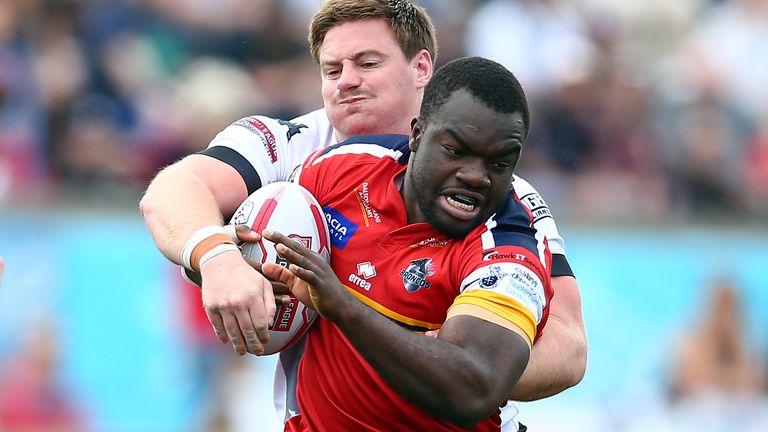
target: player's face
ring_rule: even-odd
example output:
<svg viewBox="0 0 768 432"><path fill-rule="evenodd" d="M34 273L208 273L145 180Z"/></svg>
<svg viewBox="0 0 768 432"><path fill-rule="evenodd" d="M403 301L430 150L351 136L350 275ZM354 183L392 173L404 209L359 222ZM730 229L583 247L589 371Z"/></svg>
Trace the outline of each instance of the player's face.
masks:
<svg viewBox="0 0 768 432"><path fill-rule="evenodd" d="M458 90L450 96L428 124L416 123L412 132L410 145L412 152L405 183L404 194L410 222L430 222L439 232L452 237L463 237L493 214L504 201L509 190L513 172L519 158L526 131L521 113L504 114L498 113L479 102L465 90Z"/></svg>
<svg viewBox="0 0 768 432"><path fill-rule="evenodd" d="M329 30L322 44L319 54L322 82L322 96L327 114L340 141L354 135L381 133L410 133L410 121L418 114L423 90L432 74L432 60L424 49L412 59L406 59L385 19L372 19L343 23Z"/></svg>

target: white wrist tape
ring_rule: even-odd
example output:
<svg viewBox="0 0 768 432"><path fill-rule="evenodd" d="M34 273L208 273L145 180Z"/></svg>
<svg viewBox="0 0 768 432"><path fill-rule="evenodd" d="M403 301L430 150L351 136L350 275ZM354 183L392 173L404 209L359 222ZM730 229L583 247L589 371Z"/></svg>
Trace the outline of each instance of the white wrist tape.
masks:
<svg viewBox="0 0 768 432"><path fill-rule="evenodd" d="M205 262L218 255L226 252L235 251L239 253L240 249L236 245L229 243L224 243L216 246L202 256L199 261L199 266L201 269Z"/></svg>
<svg viewBox="0 0 768 432"><path fill-rule="evenodd" d="M233 225L229 224L222 227L224 228L226 234L230 237L235 244L240 244L241 242L238 237L236 233L236 225Z"/></svg>
<svg viewBox="0 0 768 432"><path fill-rule="evenodd" d="M202 228L193 233L187 241L182 249L180 259L182 266L193 271L198 271L199 269L193 268L192 261L192 255L195 248L204 240L214 235L219 234L229 235L222 225L210 225Z"/></svg>

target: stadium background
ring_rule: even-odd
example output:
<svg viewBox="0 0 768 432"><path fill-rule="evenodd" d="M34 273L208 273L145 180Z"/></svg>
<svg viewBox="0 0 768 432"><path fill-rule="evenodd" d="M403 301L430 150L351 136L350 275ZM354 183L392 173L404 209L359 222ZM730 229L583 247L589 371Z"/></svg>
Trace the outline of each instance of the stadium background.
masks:
<svg viewBox="0 0 768 432"><path fill-rule="evenodd" d="M553 398L522 405L522 419L537 431L768 430L768 331L768 54L768 0L607 1L422 0L436 21L440 46L439 64L460 55L483 55L503 62L520 77L532 102L534 123L519 172L539 189L556 217L581 286L590 349L588 371L581 385ZM51 419L47 430L137 431L276 430L271 403L271 358L236 358L190 320L176 272L156 251L137 212L139 195L158 168L204 146L216 132L238 118L255 112L287 118L319 107L318 73L307 53L304 32L318 0L115 0L0 0L0 254L7 262L0 295L0 430L15 430L3 417L3 407L27 401L44 412L73 411L75 420ZM673 395L678 349L709 310L713 288L725 280L737 292L744 343L757 359L748 373L763 384L741 395L724 388L682 399ZM37 387L62 397L34 399Z"/></svg>

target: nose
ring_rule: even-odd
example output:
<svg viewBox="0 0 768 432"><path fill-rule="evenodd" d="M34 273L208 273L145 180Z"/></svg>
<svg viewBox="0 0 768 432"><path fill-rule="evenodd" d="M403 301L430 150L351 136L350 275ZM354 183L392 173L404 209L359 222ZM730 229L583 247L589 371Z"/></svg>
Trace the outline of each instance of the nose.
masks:
<svg viewBox="0 0 768 432"><path fill-rule="evenodd" d="M491 181L483 162L480 160L466 160L462 167L456 172L456 178L471 187L482 188L490 187Z"/></svg>
<svg viewBox="0 0 768 432"><path fill-rule="evenodd" d="M340 92L344 92L359 87L361 83L361 75L353 64L343 64L341 72L339 78L337 82L337 88Z"/></svg>

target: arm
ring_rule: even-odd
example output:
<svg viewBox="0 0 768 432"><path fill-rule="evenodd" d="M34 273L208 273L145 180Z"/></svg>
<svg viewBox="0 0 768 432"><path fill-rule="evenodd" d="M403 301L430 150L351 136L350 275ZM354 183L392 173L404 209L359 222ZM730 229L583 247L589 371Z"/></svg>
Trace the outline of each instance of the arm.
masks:
<svg viewBox="0 0 768 432"><path fill-rule="evenodd" d="M265 231L264 236L278 244L277 251L292 264L290 270L273 263L265 263L263 269L268 276L286 282L296 293L303 280L308 288L310 302L323 317L335 323L364 358L395 391L433 416L447 420L463 427L469 427L488 417L506 398L525 367L528 358L530 343L524 331L510 324L510 329L471 315L457 314L448 318L435 340L406 330L366 306L351 296L337 278L330 267L319 255L292 241L282 234Z"/></svg>
<svg viewBox="0 0 768 432"><path fill-rule="evenodd" d="M579 383L584 376L587 360L587 344L581 308L581 300L578 283L573 276L559 276L551 278L555 295L550 304L549 318L542 334L533 346L528 365L509 398L514 400L529 401L545 398L556 394Z"/></svg>
<svg viewBox="0 0 768 432"><path fill-rule="evenodd" d="M140 209L148 229L160 251L172 262L180 265L180 256L182 248L189 237L196 231L204 226L216 224L223 225L223 215L229 216L248 195L243 180L234 168L216 159L202 155L191 155L178 162L165 168L151 181L140 202ZM179 217L180 210L184 208L183 217Z"/></svg>
<svg viewBox="0 0 768 432"><path fill-rule="evenodd" d="M232 214L247 195L245 184L236 170L227 164L205 155L192 155L164 169L152 180L140 202L141 212L157 246L168 259L178 264L182 248L189 237L197 230L208 225L222 225L224 217ZM271 288L268 282L237 253L227 252L213 257L201 267L203 305L218 337L224 342L230 341L238 354L249 352L257 355L264 351L260 343L268 339L268 324L273 318L276 308Z"/></svg>

